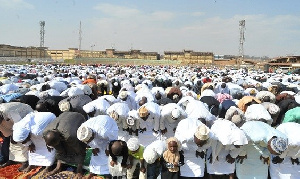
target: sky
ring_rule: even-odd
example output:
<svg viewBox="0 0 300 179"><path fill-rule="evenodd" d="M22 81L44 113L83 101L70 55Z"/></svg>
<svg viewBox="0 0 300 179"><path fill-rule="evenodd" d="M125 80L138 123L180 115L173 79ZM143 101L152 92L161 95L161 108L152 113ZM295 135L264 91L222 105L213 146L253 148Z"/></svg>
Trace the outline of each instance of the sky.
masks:
<svg viewBox="0 0 300 179"><path fill-rule="evenodd" d="M71 48L79 48L79 39L80 21L82 34L81 50L104 50L108 48L114 48L120 51L126 51L132 49L137 49L146 52L157 52L161 54L165 51L176 51L191 50L199 52L212 52L216 55L239 55L240 31L239 21L245 20L245 28L244 54L259 57L265 56L272 57L291 55L300 55L300 0L294 0L100 0L0 0L0 44L26 47L33 46L40 47L40 21L45 21L44 46L52 50L59 50Z"/></svg>

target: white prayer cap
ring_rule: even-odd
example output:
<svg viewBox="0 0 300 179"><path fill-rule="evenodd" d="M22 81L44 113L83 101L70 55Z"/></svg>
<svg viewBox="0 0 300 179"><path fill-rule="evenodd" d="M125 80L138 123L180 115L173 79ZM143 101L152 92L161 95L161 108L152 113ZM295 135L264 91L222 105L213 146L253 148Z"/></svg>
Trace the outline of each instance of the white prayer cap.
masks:
<svg viewBox="0 0 300 179"><path fill-rule="evenodd" d="M175 108L176 109L172 110L172 114L171 112L173 118L178 119L180 117L180 113L181 114L179 109Z"/></svg>
<svg viewBox="0 0 300 179"><path fill-rule="evenodd" d="M59 105L59 109L63 112L69 111L71 107L71 106L70 102L63 100L65 101L60 101L58 105Z"/></svg>
<svg viewBox="0 0 300 179"><path fill-rule="evenodd" d="M130 138L127 142L128 149L131 151L137 151L139 148L139 142L138 138L134 137L132 138Z"/></svg>
<svg viewBox="0 0 300 179"><path fill-rule="evenodd" d="M127 91L121 91L119 95L120 100L121 99L124 99L128 96Z"/></svg>
<svg viewBox="0 0 300 179"><path fill-rule="evenodd" d="M93 131L88 127L84 126L80 126L77 131L77 138L81 141L86 143L90 140L93 135Z"/></svg>
<svg viewBox="0 0 300 179"><path fill-rule="evenodd" d="M147 148L144 150L143 157L148 164L153 164L158 158L159 157L157 153L151 148L147 149Z"/></svg>
<svg viewBox="0 0 300 179"><path fill-rule="evenodd" d="M238 129L234 129L232 132L232 139L233 145L239 145L239 146L248 144L248 141L246 136L244 132L242 131L244 130Z"/></svg>
<svg viewBox="0 0 300 179"><path fill-rule="evenodd" d="M207 140L209 137L209 131L210 131L208 127L203 124L199 126L198 125L197 131L196 129L195 135L198 139L203 140Z"/></svg>

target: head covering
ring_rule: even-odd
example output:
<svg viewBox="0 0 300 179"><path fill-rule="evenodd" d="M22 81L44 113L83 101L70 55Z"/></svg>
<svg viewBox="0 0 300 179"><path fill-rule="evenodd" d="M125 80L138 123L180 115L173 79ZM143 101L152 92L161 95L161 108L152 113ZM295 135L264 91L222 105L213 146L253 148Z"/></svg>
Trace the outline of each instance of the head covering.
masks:
<svg viewBox="0 0 300 179"><path fill-rule="evenodd" d="M175 108L176 109L172 110L171 114L173 118L178 119L180 117L180 113L181 114L179 109Z"/></svg>
<svg viewBox="0 0 300 179"><path fill-rule="evenodd" d="M114 120L118 120L119 116L117 112L116 111L112 111L110 115L110 117L114 119Z"/></svg>
<svg viewBox="0 0 300 179"><path fill-rule="evenodd" d="M127 141L128 150L129 149L131 151L137 151L139 148L139 139L135 137L131 138Z"/></svg>
<svg viewBox="0 0 300 179"><path fill-rule="evenodd" d="M126 91L121 91L119 95L120 100L121 99L125 99L128 95Z"/></svg>
<svg viewBox="0 0 300 179"><path fill-rule="evenodd" d="M203 124L203 125L198 126L198 128L196 130L195 134L194 134L198 139L203 140L207 140L209 137L209 128Z"/></svg>
<svg viewBox="0 0 300 179"><path fill-rule="evenodd" d="M148 114L149 113L146 107L145 106L141 106L143 107L140 107L138 111L139 117L146 117Z"/></svg>
<svg viewBox="0 0 300 179"><path fill-rule="evenodd" d="M63 112L69 111L71 109L71 105L69 101L67 101L63 100L65 101L60 101L58 105L59 105L59 109Z"/></svg>
<svg viewBox="0 0 300 179"><path fill-rule="evenodd" d="M129 126L133 126L135 123L135 121L133 117L131 116L129 116L126 120L126 121Z"/></svg>
<svg viewBox="0 0 300 179"><path fill-rule="evenodd" d="M238 126L243 120L242 116L238 114L234 115L233 115L231 119L231 123L232 122L236 125Z"/></svg>
<svg viewBox="0 0 300 179"><path fill-rule="evenodd" d="M244 132L242 131L244 130L238 129L234 129L232 132L232 139L233 145L239 145L239 146L248 144L248 141L246 136Z"/></svg>
<svg viewBox="0 0 300 179"><path fill-rule="evenodd" d="M154 149L150 148L145 147L147 148L144 150L143 157L148 164L153 164L159 156L158 156L157 152L154 151Z"/></svg>
<svg viewBox="0 0 300 179"><path fill-rule="evenodd" d="M180 143L177 138L173 137L169 137L171 138L167 139L167 146L171 142L176 142L178 147L177 149L178 150L173 153L172 153L168 147L167 147L168 149L163 153L163 157L166 162L174 164L175 163L179 163L180 157L179 150L180 146L181 148ZM177 166L175 166L171 168L169 168L167 169L171 172L177 172L179 171L179 167Z"/></svg>
<svg viewBox="0 0 300 179"><path fill-rule="evenodd" d="M280 137L276 137L272 139L271 138L270 146L272 150L279 154L281 154L287 149L287 145L288 143L287 139L285 139Z"/></svg>
<svg viewBox="0 0 300 179"><path fill-rule="evenodd" d="M89 127L84 126L80 126L77 131L77 138L81 141L86 143L87 142L90 140L93 134L92 128L91 130Z"/></svg>

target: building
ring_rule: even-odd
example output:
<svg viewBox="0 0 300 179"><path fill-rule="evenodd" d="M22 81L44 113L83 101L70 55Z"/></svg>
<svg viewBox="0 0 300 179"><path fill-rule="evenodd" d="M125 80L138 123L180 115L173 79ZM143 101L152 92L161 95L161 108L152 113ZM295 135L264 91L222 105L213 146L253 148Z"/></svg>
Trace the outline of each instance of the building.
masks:
<svg viewBox="0 0 300 179"><path fill-rule="evenodd" d="M46 52L47 51L47 47L22 47L0 44L0 57L19 57L31 59L32 58L48 58L48 56Z"/></svg>
<svg viewBox="0 0 300 179"><path fill-rule="evenodd" d="M299 68L300 66L300 56L287 56L285 57L278 57L273 59L267 63L270 67L284 67Z"/></svg>
<svg viewBox="0 0 300 179"><path fill-rule="evenodd" d="M155 60L160 60L160 55L156 52L143 52L140 50L121 51L117 51L114 49L107 49L104 51L84 50L80 50L80 52L78 48L70 48L66 50L50 50L46 47L22 47L0 44L0 57L15 57L32 59L35 58L50 58L57 61L57 60L61 61L61 60L81 58L117 58L132 59Z"/></svg>
<svg viewBox="0 0 300 179"><path fill-rule="evenodd" d="M192 50L183 50L182 52L178 51L165 51L164 54L164 59L167 60L178 60L182 62L180 63L187 64L213 64L214 62L214 54L211 52L195 52Z"/></svg>

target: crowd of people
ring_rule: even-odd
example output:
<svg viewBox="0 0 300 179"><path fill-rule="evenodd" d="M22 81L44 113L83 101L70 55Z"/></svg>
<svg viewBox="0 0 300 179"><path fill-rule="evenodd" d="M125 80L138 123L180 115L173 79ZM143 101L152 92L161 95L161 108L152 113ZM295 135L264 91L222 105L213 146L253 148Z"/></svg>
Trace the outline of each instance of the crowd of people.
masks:
<svg viewBox="0 0 300 179"><path fill-rule="evenodd" d="M16 164L20 164L18 170L27 173L39 167L39 178L60 178L67 166L74 166L74 178L95 178L99 176L116 179L125 178L154 179L158 177L165 179L190 178L206 178L273 179L300 178L300 84L300 76L274 73L265 73L259 70L249 72L246 68L235 71L213 67L167 66L77 65L56 65L2 65L0 71L0 134L1 138L0 169Z"/></svg>

